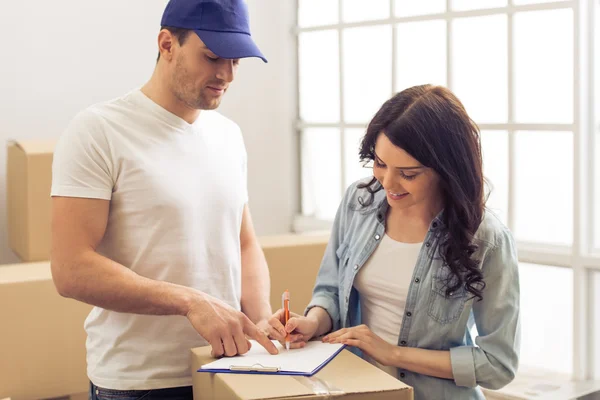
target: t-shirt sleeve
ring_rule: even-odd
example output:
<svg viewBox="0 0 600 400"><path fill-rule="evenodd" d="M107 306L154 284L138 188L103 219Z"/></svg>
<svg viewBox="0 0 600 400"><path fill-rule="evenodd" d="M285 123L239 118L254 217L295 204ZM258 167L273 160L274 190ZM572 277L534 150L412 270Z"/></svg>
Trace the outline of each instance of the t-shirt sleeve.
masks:
<svg viewBox="0 0 600 400"><path fill-rule="evenodd" d="M114 183L113 174L113 166L110 148L102 126L102 118L91 111L86 110L75 117L60 137L54 151L52 169L52 181L51 196L57 196L91 198L111 200Z"/></svg>

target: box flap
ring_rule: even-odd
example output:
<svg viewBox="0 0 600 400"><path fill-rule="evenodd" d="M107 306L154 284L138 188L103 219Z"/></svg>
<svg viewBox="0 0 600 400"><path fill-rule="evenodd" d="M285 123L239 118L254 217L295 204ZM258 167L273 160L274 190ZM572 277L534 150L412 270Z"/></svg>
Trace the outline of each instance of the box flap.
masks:
<svg viewBox="0 0 600 400"><path fill-rule="evenodd" d="M40 154L53 153L55 147L58 140L59 139L55 138L50 139L42 139L20 140L13 140L9 142L17 146L23 150L27 154Z"/></svg>

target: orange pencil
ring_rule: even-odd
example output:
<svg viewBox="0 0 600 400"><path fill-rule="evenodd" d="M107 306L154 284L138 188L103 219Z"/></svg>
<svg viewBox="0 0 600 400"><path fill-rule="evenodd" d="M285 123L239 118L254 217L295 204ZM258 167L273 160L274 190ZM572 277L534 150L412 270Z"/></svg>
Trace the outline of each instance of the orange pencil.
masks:
<svg viewBox="0 0 600 400"><path fill-rule="evenodd" d="M287 325L288 322L290 318L290 308L289 310L290 296L289 291L286 289L282 296L283 307L284 311L284 317L285 321L284 326ZM290 350L290 335L289 331L286 335L285 344L286 350Z"/></svg>

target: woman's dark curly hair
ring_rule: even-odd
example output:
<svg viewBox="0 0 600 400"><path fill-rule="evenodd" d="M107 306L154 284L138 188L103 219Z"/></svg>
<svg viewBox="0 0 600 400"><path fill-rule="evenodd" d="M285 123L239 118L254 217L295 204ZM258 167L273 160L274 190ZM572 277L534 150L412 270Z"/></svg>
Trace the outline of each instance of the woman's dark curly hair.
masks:
<svg viewBox="0 0 600 400"><path fill-rule="evenodd" d="M453 93L444 87L428 85L407 88L386 101L369 124L360 146L360 157L363 162L369 162L375 159L374 149L377 138L382 132L394 145L403 149L423 165L432 169L439 175L444 207L443 218L445 227L442 233L440 252L444 262L450 269L446 284L446 296L464 286L469 293L481 300L485 283L478 265L479 261L471 258L477 247L473 242L474 235L482 221L485 204L484 184L479 129L467 114L463 105ZM358 188L367 188L371 198L361 202L364 206L372 204L375 193L383 188L375 177L370 182L360 184Z"/></svg>

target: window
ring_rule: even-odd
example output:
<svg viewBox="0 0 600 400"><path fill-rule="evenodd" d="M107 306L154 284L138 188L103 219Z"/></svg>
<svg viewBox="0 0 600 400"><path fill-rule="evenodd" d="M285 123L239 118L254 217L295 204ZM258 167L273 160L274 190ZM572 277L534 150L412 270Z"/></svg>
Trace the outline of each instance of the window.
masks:
<svg viewBox="0 0 600 400"><path fill-rule="evenodd" d="M594 172L591 177L594 187L593 204L600 204L600 75L595 71L594 81L595 87L593 99L595 99L595 105L593 122L595 134L592 137L592 144L595 143L595 154L591 161L595 164ZM596 2L595 11L595 15L593 27L595 33L594 48L594 54L592 66L592 71L600 66L600 6ZM598 206L590 211L595 220L594 236L594 248L596 253L600 255L600 210Z"/></svg>
<svg viewBox="0 0 600 400"><path fill-rule="evenodd" d="M358 146L367 124L381 104L394 93L414 85L426 83L445 85L455 92L481 129L484 172L491 189L488 206L514 233L519 249L524 327L522 359L525 367L542 368L583 379L600 369L597 348L591 348L593 327L600 326L598 310L591 322L592 298L600 298L599 274L600 266L600 161L600 100L600 74L594 72L600 64L600 12L597 0L439 0L419 1L387 0L298 0L299 86L299 120L297 125L302 145L302 207L300 219L305 227L308 221L331 223L345 189L354 182L373 173L359 164ZM559 315L561 320L545 317Z"/></svg>
<svg viewBox="0 0 600 400"><path fill-rule="evenodd" d="M592 290L592 309L590 315L592 315L593 324L592 331L592 343L591 343L593 355L593 365L595 366L592 377L593 379L600 380L600 358L600 271L596 271L592 273L592 278L591 280L593 289Z"/></svg>
<svg viewBox="0 0 600 400"><path fill-rule="evenodd" d="M520 263L519 268L521 295L521 301L522 343L520 355L520 360L522 364L531 368L541 369L568 375L573 373L573 335L572 324L558 323L552 325L552 329L547 329L549 325L546 321L556 321L558 315L561 321L568 321L573 319L573 274L571 269L551 266L526 263Z"/></svg>

